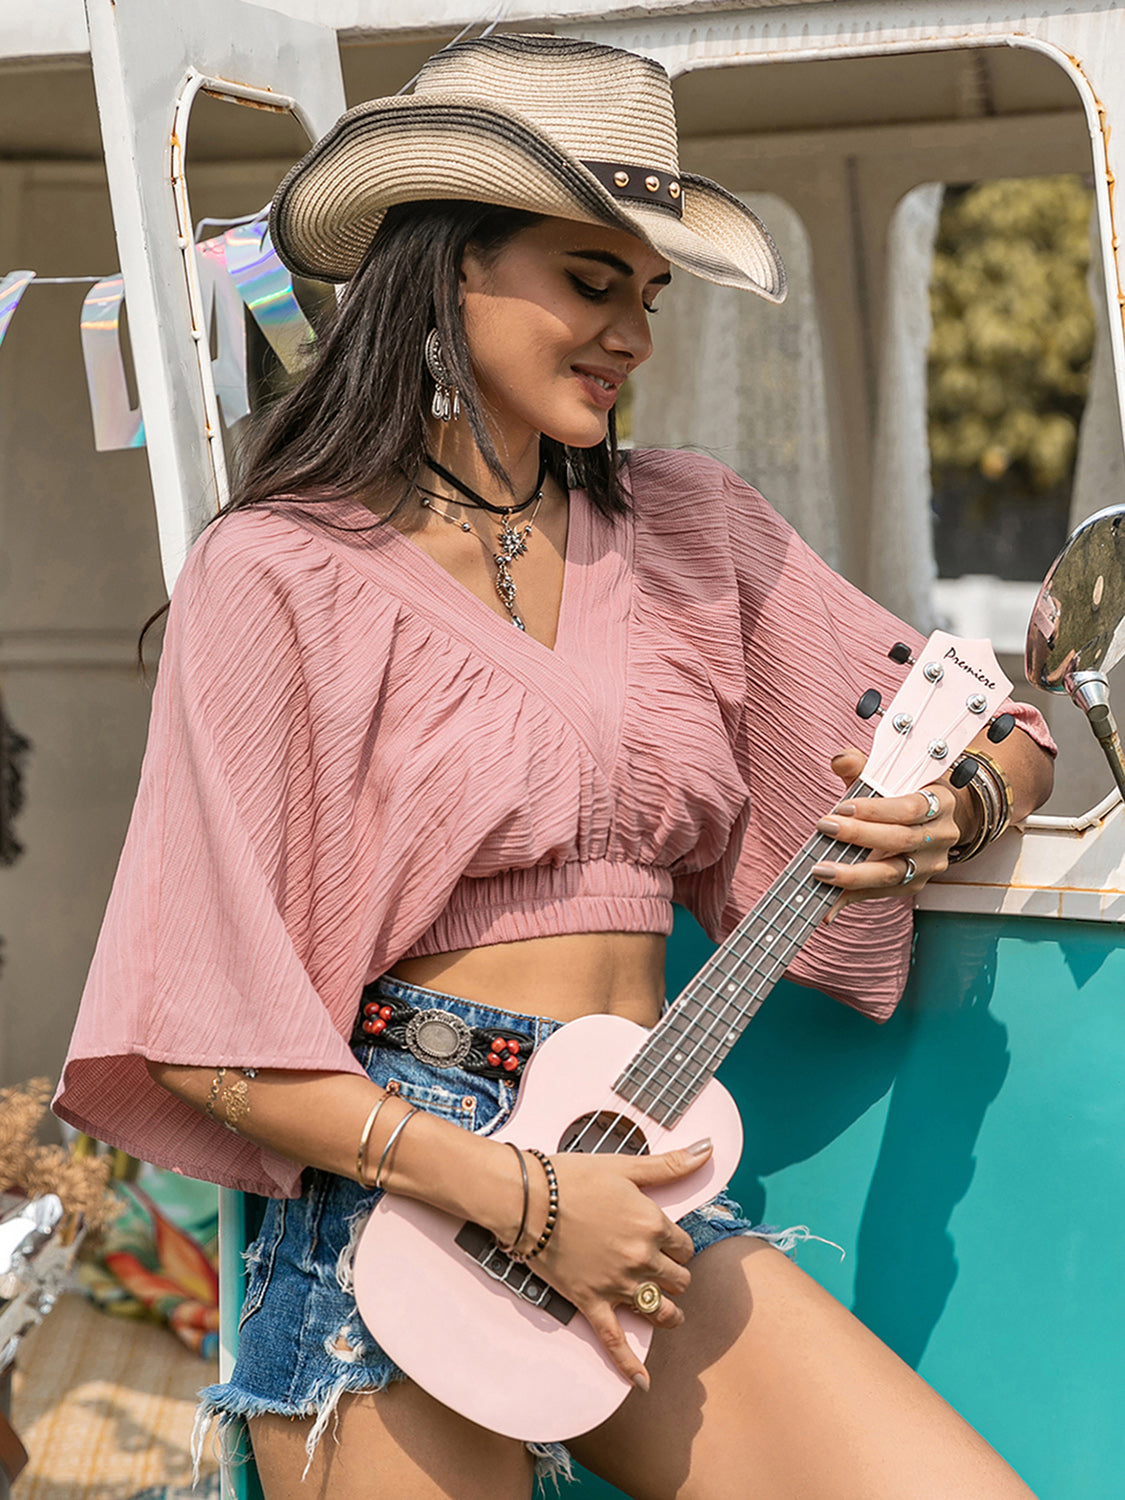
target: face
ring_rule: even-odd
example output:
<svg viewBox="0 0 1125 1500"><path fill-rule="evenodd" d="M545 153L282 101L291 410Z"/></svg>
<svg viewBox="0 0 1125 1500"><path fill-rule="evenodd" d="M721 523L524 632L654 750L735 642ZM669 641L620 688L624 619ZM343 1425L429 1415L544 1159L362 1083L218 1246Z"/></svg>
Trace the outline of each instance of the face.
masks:
<svg viewBox="0 0 1125 1500"><path fill-rule="evenodd" d="M525 431L540 432L572 447L590 447L602 441L623 380L653 352L650 325L659 292L671 280L668 263L631 234L552 217L520 233L486 263L469 251L462 268L462 313L473 364L485 403L503 433L516 443Z"/></svg>

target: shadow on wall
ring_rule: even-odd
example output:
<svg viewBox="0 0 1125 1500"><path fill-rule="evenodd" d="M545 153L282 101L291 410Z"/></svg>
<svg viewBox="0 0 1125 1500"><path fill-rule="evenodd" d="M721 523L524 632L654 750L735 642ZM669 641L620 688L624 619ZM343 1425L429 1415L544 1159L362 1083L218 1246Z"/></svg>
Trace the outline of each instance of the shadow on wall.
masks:
<svg viewBox="0 0 1125 1500"><path fill-rule="evenodd" d="M770 1177L827 1149L889 1093L875 1169L852 1150L842 1158L858 1175L843 1186L866 1196L854 1252L854 1312L911 1365L918 1365L957 1278L957 1261L948 1222L974 1177L976 1143L988 1108L1001 1088L1009 1066L1008 1031L989 1010L996 974L996 938L983 929L958 946L943 947L925 931L919 935L915 966L927 974L927 994L940 993L941 1004L918 1005L913 980L896 1015L882 1027L819 993L782 981L721 1073L738 1099L746 1134L743 1162L733 1187L749 1218L768 1219L766 1183ZM679 911L669 971L669 995L674 995L706 957L711 945Z"/></svg>

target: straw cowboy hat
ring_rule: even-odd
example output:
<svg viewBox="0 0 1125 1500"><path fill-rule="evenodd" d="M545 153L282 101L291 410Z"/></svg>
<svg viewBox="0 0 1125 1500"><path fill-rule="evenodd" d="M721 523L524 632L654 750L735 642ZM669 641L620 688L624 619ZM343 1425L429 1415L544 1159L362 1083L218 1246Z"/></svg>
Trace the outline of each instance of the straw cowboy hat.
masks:
<svg viewBox="0 0 1125 1500"><path fill-rule="evenodd" d="M428 59L411 94L369 101L349 110L286 176L273 199L271 235L282 259L298 275L343 282L356 272L389 206L428 198L473 200L610 226L634 234L675 265L713 282L744 288L778 303L786 296L786 277L776 247L761 221L733 196L707 178L680 172L670 78L657 62L616 48L546 35L501 34L453 44Z"/></svg>

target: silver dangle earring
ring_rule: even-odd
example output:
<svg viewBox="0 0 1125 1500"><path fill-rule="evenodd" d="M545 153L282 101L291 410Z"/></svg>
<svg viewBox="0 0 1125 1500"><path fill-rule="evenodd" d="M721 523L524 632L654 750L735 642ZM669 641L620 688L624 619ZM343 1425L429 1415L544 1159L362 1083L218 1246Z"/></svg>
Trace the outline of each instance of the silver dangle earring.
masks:
<svg viewBox="0 0 1125 1500"><path fill-rule="evenodd" d="M435 384L435 388L431 407L432 415L445 423L460 416L460 404L459 393L444 361L438 331L435 326L427 337L424 348L424 356L427 368Z"/></svg>

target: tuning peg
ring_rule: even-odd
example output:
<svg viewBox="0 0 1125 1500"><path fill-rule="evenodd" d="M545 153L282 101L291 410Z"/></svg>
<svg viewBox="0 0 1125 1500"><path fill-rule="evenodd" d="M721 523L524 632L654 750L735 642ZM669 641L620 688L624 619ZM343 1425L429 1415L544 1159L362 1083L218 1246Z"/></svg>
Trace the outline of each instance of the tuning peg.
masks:
<svg viewBox="0 0 1125 1500"><path fill-rule="evenodd" d="M954 768L950 776L950 784L954 787L960 789L967 785L979 769L978 762L971 756L967 755L960 760Z"/></svg>
<svg viewBox="0 0 1125 1500"><path fill-rule="evenodd" d="M873 688L868 690L863 694L856 707L856 713L862 719L867 720L876 715L884 712L881 707L881 694Z"/></svg>
<svg viewBox="0 0 1125 1500"><path fill-rule="evenodd" d="M993 743L999 743L1007 737L1015 726L1014 716L1010 713L1003 713L991 721L987 733L988 739Z"/></svg>
<svg viewBox="0 0 1125 1500"><path fill-rule="evenodd" d="M898 642L887 653L889 659L900 665L915 665L915 660L910 649L906 644Z"/></svg>

